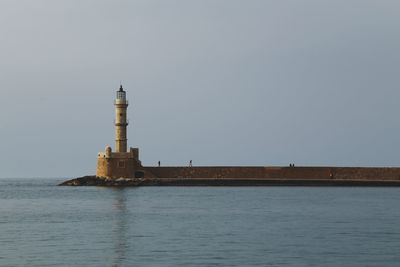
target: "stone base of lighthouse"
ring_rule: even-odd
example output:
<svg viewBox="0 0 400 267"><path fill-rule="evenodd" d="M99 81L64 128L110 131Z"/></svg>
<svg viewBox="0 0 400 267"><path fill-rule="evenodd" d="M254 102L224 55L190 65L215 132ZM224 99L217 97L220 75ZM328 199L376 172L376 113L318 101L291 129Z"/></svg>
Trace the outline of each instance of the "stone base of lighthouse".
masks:
<svg viewBox="0 0 400 267"><path fill-rule="evenodd" d="M129 152L112 152L111 147L106 147L105 152L101 152L98 154L97 161L96 176L98 177L111 178L115 179L120 178L142 178L143 174L141 161L139 159L139 148L130 148Z"/></svg>

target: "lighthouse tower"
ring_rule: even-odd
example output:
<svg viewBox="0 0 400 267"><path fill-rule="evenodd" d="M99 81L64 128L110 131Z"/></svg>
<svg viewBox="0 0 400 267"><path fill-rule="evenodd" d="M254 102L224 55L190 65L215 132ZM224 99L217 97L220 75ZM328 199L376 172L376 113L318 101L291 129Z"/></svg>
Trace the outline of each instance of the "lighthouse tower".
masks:
<svg viewBox="0 0 400 267"><path fill-rule="evenodd" d="M127 124L128 126L127 114L128 100L126 100L126 93L123 89L122 85L120 85L119 92L118 90L114 104L115 106L115 146L116 152L127 152Z"/></svg>
<svg viewBox="0 0 400 267"><path fill-rule="evenodd" d="M139 157L139 148L130 148L128 152L127 139L127 128L128 124L127 113L128 101L126 98L126 93L121 85L116 94L116 98L114 102L115 110L115 118L114 122L115 126L115 152L113 152L111 147L107 145L104 152L98 153L96 175L97 177L112 178L125 178L140 177L143 175L142 166Z"/></svg>

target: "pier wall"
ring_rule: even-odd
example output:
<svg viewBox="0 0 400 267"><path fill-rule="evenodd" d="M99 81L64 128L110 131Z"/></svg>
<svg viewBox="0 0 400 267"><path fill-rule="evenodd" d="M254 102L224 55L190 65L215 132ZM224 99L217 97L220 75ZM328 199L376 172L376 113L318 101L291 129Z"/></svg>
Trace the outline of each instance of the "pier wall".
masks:
<svg viewBox="0 0 400 267"><path fill-rule="evenodd" d="M400 181L400 168L371 168L349 167L143 167L144 171L151 173L153 177L162 178L176 178L217 179L303 179L328 180L326 179L339 180L367 180Z"/></svg>

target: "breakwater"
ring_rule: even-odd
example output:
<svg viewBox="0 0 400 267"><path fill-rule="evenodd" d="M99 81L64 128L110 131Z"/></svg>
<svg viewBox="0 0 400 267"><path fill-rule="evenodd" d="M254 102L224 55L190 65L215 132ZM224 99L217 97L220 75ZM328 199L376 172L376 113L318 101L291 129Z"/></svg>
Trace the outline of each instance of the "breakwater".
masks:
<svg viewBox="0 0 400 267"><path fill-rule="evenodd" d="M371 168L349 167L237 167L233 166L229 167L225 166L221 167L142 167L140 171L142 177L138 178L134 178L134 174L130 177L126 177L118 179L108 179L92 176L83 177L67 181L62 185L89 185L112 186L218 186L251 186L274 185L289 185L344 186L400 186L400 168Z"/></svg>
<svg viewBox="0 0 400 267"><path fill-rule="evenodd" d="M222 167L148 167L144 168L146 172L152 174L152 178L146 183L157 185L234 185L242 186L255 185L337 185L343 186L347 185L351 186L364 185L375 186L384 185L391 186L400 185L400 168L371 168L349 167L249 167L226 166Z"/></svg>
<svg viewBox="0 0 400 267"><path fill-rule="evenodd" d="M371 168L349 167L242 167L233 166L229 167L144 167L143 169L148 172L159 178L217 178L266 179L322 179L367 180L400 180L400 168Z"/></svg>

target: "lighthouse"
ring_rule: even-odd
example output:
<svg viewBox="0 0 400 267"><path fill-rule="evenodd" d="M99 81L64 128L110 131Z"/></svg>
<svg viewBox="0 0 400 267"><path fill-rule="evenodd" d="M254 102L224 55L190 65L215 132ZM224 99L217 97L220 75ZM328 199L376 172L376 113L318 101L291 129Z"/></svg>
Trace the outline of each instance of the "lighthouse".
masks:
<svg viewBox="0 0 400 267"><path fill-rule="evenodd" d="M116 98L114 103L115 107L115 146L116 152L127 152L127 128L128 124L127 115L127 108L129 104L126 98L126 93L123 88L121 84L120 87L116 94Z"/></svg>
<svg viewBox="0 0 400 267"><path fill-rule="evenodd" d="M128 152L127 137L127 130L128 122L127 115L128 101L126 97L126 93L121 84L116 93L116 99L114 100L115 112L114 127L115 125L115 153L110 146L106 146L105 151L98 153L97 161L96 176L106 178L128 178L141 176L143 172L141 163L139 159L139 149L130 147Z"/></svg>

